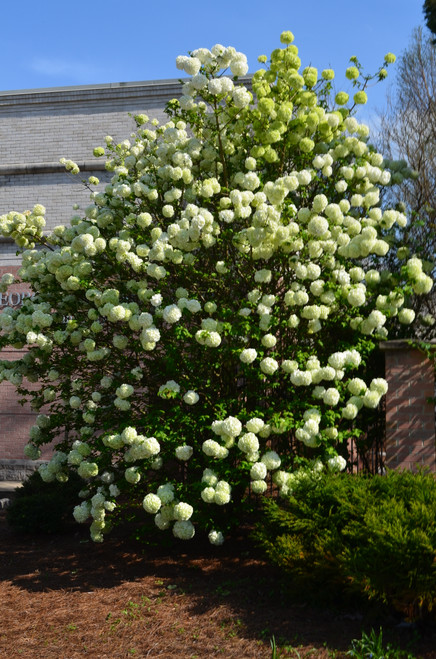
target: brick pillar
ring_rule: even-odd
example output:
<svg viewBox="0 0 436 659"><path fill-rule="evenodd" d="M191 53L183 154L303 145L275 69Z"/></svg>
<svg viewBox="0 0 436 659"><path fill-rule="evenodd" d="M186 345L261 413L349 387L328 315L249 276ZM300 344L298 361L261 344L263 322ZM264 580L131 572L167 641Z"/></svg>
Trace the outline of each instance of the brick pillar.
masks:
<svg viewBox="0 0 436 659"><path fill-rule="evenodd" d="M415 471L419 466L424 466L436 473L435 418L435 404L427 400L435 395L435 388L434 366L424 353L415 348L411 348L405 340L392 340L380 344L380 348L385 352L385 365L386 377L389 387L386 397L386 467L392 469L405 469ZM436 340L430 343L436 348Z"/></svg>
<svg viewBox="0 0 436 659"><path fill-rule="evenodd" d="M35 463L25 458L24 453L24 447L29 441L29 429L35 423L36 413L31 409L29 404L22 406L18 403L19 398L14 385L4 380L0 385L0 480L21 480L35 468ZM31 293L28 283L19 282L9 287L7 293L0 293L0 315L5 307L19 307ZM19 359L25 354L25 350L16 350L10 347L0 350L0 359L10 361ZM16 277L19 266L0 266L0 276L10 271ZM43 459L49 459L52 452L51 448L44 447L42 455Z"/></svg>

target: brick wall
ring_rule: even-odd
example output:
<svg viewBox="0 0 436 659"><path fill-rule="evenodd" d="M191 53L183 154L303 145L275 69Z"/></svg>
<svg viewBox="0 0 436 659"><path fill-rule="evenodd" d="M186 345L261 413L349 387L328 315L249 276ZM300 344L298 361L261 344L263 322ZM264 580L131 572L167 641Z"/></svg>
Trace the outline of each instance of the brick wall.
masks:
<svg viewBox="0 0 436 659"><path fill-rule="evenodd" d="M135 122L129 114L146 113L152 118L165 119L164 108L167 101L182 94L180 84L177 80L154 81L5 92L0 93L0 215L12 210L23 211L40 202L47 208L47 230L59 224L66 223L73 214L73 204L77 203L85 208L89 203L89 192L78 178L67 173L59 163L61 157L71 158L80 164L85 179L93 174L101 180L100 189L112 175L104 170L104 162L93 158L92 151L95 146L104 145L104 137L109 134L117 141L128 138L135 127ZM28 432L36 417L29 406L20 406L14 387L3 381L0 385L0 480L22 479L32 463L23 459L23 449L28 440ZM20 262L14 241L0 237L0 276L6 272L16 273ZM17 283L7 293L0 295L0 312L6 306L18 306L22 301L22 296L29 293L29 286ZM17 351L2 351L0 359L17 359ZM51 451L45 447L42 458L49 459Z"/></svg>
<svg viewBox="0 0 436 659"><path fill-rule="evenodd" d="M152 118L165 119L164 108L167 101L181 95L181 84L175 80L117 83L102 85L5 92L0 93L0 216L11 210L24 211L41 202L47 209L47 229L66 223L74 213L73 204L77 203L85 208L89 203L89 191L82 184L80 178L67 173L59 163L61 157L69 158L84 166L83 179L95 174L101 181L100 189L110 178L111 174L105 171L103 161L94 159L92 152L94 147L104 145L104 137L109 134L117 141L128 138L135 129L135 122L129 114L146 113ZM0 264L15 265L19 263L12 242L2 238L0 242Z"/></svg>
<svg viewBox="0 0 436 659"><path fill-rule="evenodd" d="M434 366L424 353L411 347L404 341L389 341L381 344L381 348L385 351L386 375L389 387L386 397L386 468L415 470L419 467L428 467L432 472L436 472L435 427L435 405L432 400L435 393Z"/></svg>

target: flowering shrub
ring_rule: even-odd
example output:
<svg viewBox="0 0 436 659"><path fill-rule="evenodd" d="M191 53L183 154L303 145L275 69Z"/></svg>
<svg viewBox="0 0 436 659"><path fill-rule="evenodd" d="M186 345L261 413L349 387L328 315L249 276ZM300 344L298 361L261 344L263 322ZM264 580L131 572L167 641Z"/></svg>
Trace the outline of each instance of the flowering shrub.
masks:
<svg viewBox="0 0 436 659"><path fill-rule="evenodd" d="M245 55L219 45L177 58L177 67L188 74L181 98L167 104L168 123L161 125L143 115L135 116L138 132L118 145L109 137L93 154L107 157L106 168L113 174L109 186L91 194L91 204L49 235L43 233L45 209L40 205L23 214L12 212L0 218L1 234L14 238L23 255L19 278L29 283L36 294L19 309L6 309L0 317L1 346L29 347L23 359L1 363L1 377L13 383L39 413L25 455L37 459L40 446L57 438L57 450L48 465L39 468L43 480L65 480L71 468L84 479L83 500L73 513L79 522L91 519L91 538L100 542L121 493L140 502L160 530L171 529L178 538L191 539L197 526L206 530L212 544L221 544L229 525L242 519L248 486L256 495L265 492L270 476L285 495L295 459L290 440L294 437L313 470L345 468L346 440L353 435L361 408L375 408L388 387L382 378L365 381L365 361L379 339L387 338L390 319L408 322L407 295L426 292L433 286L417 258L411 258L399 273L379 272L373 265L388 252L391 232L408 221L402 213L379 208L380 189L390 183L390 172L368 140L368 129L354 118L345 91L331 99L333 71L302 70L291 32L282 34L283 47L273 51L269 66L254 73L251 91L237 79L248 71ZM357 65L347 69L347 76L357 88L353 104L364 102L366 95L358 83L360 71ZM1 281L4 289L15 280L8 274ZM68 171L77 172L75 162L64 161Z"/></svg>

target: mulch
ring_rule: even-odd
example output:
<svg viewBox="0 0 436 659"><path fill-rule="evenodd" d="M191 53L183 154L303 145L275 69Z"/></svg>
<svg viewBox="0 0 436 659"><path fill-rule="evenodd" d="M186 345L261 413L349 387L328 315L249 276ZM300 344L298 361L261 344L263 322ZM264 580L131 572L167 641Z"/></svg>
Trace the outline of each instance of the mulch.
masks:
<svg viewBox="0 0 436 659"><path fill-rule="evenodd" d="M271 658L270 640L274 635L281 657L344 658L352 640L361 637L362 628L379 627L378 621L369 621L361 611L310 605L302 598L289 600L281 573L265 562L250 542L246 530L220 547L212 547L200 538L187 542L177 541L166 547L144 545L131 537L129 528L117 530L101 544L90 542L87 527L71 524L64 533L54 536L16 535L6 524L5 511L0 511L0 657L17 658L70 659L84 657L109 659L156 657L186 659L217 657L244 659ZM397 621L384 634L403 648L413 641L414 656L424 659L436 658L436 632L435 628L416 629L407 625L399 626Z"/></svg>

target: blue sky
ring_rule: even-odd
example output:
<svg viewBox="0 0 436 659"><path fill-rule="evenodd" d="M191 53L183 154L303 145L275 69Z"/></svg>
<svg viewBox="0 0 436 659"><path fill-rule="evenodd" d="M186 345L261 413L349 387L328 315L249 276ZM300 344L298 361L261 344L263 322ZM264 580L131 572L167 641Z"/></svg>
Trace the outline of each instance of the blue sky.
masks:
<svg viewBox="0 0 436 659"><path fill-rule="evenodd" d="M423 0L368 0L353 3L348 0L262 0L221 0L215 3L193 0L187 2L132 0L100 0L65 2L58 0L17 0L2 3L1 20L0 91L8 90L170 78L180 77L175 65L176 56L199 47L210 47L216 43L233 46L247 55L251 73L258 68L257 55L270 53L279 43L280 32L286 29L293 31L303 65L334 68L337 74L338 90L342 88L343 73L351 55L356 55L369 73L375 71L382 62L384 54L389 51L399 55L408 44L414 28L424 24L422 9ZM396 77L392 73L387 82L370 91L366 115L384 106L385 93Z"/></svg>

